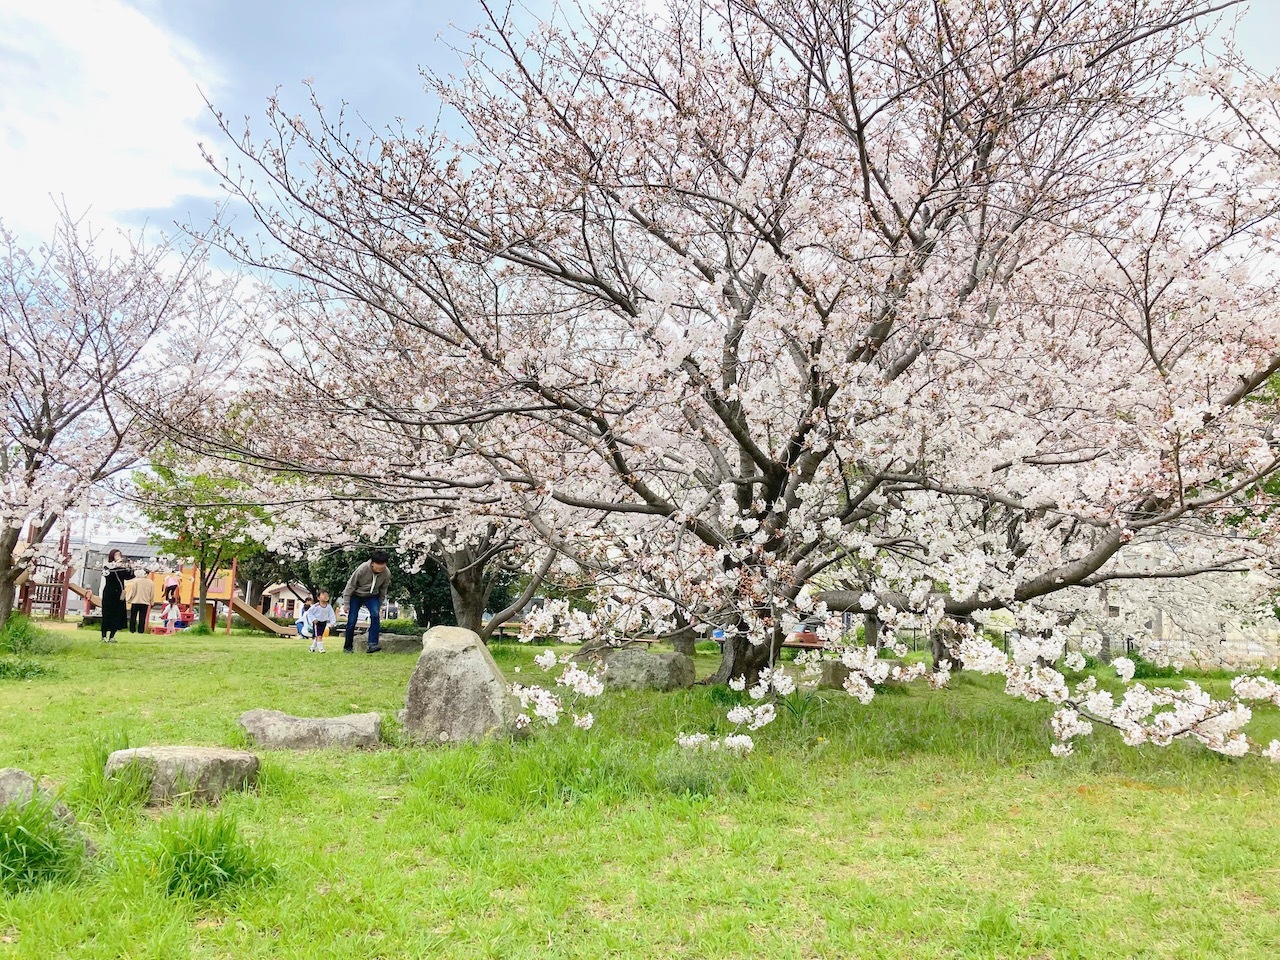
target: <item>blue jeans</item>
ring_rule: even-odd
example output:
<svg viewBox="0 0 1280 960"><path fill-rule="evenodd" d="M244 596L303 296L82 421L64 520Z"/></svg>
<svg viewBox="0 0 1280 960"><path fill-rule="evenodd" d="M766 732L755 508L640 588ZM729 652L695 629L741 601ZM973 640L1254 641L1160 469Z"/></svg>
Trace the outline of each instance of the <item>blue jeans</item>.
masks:
<svg viewBox="0 0 1280 960"><path fill-rule="evenodd" d="M353 650L355 629L358 621L360 611L362 607L369 609L370 620L367 645L370 650L379 648L381 599L378 595L370 596L353 595L350 599L345 627L344 650Z"/></svg>

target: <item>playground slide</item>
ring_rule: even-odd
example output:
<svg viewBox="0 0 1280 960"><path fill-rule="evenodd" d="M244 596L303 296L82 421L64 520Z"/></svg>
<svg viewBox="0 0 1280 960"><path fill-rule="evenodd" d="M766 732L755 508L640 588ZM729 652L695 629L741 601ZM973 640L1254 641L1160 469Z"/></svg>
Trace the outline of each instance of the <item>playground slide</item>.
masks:
<svg viewBox="0 0 1280 960"><path fill-rule="evenodd" d="M70 591L80 596L88 602L92 607L101 608L101 601L99 597L93 594L87 589L76 584L67 583L67 586Z"/></svg>
<svg viewBox="0 0 1280 960"><path fill-rule="evenodd" d="M258 610L246 604L238 597L232 597L231 602L233 611L259 629L282 636L296 636L297 632L295 628L283 626L276 623L264 615Z"/></svg>

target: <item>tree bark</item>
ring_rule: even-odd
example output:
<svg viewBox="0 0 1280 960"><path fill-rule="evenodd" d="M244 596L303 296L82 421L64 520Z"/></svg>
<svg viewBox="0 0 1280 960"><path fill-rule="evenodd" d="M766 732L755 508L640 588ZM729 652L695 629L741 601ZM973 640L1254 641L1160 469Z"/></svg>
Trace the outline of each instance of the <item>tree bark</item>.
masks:
<svg viewBox="0 0 1280 960"><path fill-rule="evenodd" d="M960 664L951 647L958 642L958 635L952 625L945 621L930 633L933 670L936 672L942 669L942 665L946 663L950 669L958 669Z"/></svg>
<svg viewBox="0 0 1280 960"><path fill-rule="evenodd" d="M697 633L691 628L685 628L673 634L668 638L675 652L690 656L694 656L697 639Z"/></svg>
<svg viewBox="0 0 1280 960"><path fill-rule="evenodd" d="M782 630L775 630L770 641L756 645L750 643L741 633L725 639L722 649L721 664L713 674L701 682L708 685L727 684L729 680L744 676L748 685L753 685L758 681L761 671L775 662L784 637Z"/></svg>
<svg viewBox="0 0 1280 960"><path fill-rule="evenodd" d="M483 574L483 565L468 557L472 562L467 563L459 569L452 559L455 555L450 553L446 566L456 622L458 626L480 634L483 628L483 615L488 596L488 590Z"/></svg>
<svg viewBox="0 0 1280 960"><path fill-rule="evenodd" d="M549 549L544 555L543 559L520 595L506 608L499 611L483 625L480 635L486 645L496 629L524 610L542 583L552 566L557 554L554 549Z"/></svg>
<svg viewBox="0 0 1280 960"><path fill-rule="evenodd" d="M6 623L14 610L15 586L23 568L14 561L13 553L21 533L20 528L6 527L0 535L0 628Z"/></svg>
<svg viewBox="0 0 1280 960"><path fill-rule="evenodd" d="M864 616L864 644L873 647L878 650L880 649L880 622L877 616L873 613L866 613Z"/></svg>

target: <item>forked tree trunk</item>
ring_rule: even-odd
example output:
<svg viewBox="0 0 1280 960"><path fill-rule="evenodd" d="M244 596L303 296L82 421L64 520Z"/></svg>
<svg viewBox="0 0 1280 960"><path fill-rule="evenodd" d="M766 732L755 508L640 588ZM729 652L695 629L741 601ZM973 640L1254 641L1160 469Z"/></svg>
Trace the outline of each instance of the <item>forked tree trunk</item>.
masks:
<svg viewBox="0 0 1280 960"><path fill-rule="evenodd" d="M691 628L684 628L671 635L669 640L675 652L690 656L694 656L698 634Z"/></svg>
<svg viewBox="0 0 1280 960"><path fill-rule="evenodd" d="M483 616L488 597L489 590L485 581L483 565L477 562L472 562L458 569L450 562L446 567L455 617L458 626L480 634L483 627Z"/></svg>
<svg viewBox="0 0 1280 960"><path fill-rule="evenodd" d="M782 630L775 630L770 641L756 645L750 643L741 633L725 639L722 649L722 658L718 669L701 683L711 685L724 684L739 677L744 677L749 686L756 683L762 670L776 661L784 636Z"/></svg>
<svg viewBox="0 0 1280 960"><path fill-rule="evenodd" d="M941 670L945 662L951 670L961 667L957 657L953 652L953 648L958 642L958 635L948 621L931 631L931 650L934 672Z"/></svg>

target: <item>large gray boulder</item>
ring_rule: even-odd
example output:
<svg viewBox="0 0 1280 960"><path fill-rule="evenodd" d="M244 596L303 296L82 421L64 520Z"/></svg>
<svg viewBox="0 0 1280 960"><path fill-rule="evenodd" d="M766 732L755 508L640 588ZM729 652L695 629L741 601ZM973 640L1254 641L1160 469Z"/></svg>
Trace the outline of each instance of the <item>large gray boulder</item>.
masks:
<svg viewBox="0 0 1280 960"><path fill-rule="evenodd" d="M255 784L259 768L259 758L247 751L210 747L163 746L125 749L112 753L106 762L105 773L108 779L124 775L136 768L148 784L151 803L188 798L216 803L225 793L247 789Z"/></svg>
<svg viewBox="0 0 1280 960"><path fill-rule="evenodd" d="M695 667L691 657L682 653L651 653L640 647L628 646L605 651L601 656L605 667L605 684L607 689L648 689L666 691L692 687L695 680Z"/></svg>
<svg viewBox="0 0 1280 960"><path fill-rule="evenodd" d="M423 637L394 634L380 633L379 646L384 652L395 654L399 653L420 654L423 647ZM363 636L357 635L353 641L353 648L360 653L367 653L367 634Z"/></svg>
<svg viewBox="0 0 1280 960"><path fill-rule="evenodd" d="M239 726L250 736L255 744L266 749L281 749L300 750L329 748L352 749L377 747L381 741L382 714L374 712L327 718L305 718L292 716L276 710L256 709L242 714L238 719Z"/></svg>
<svg viewBox="0 0 1280 960"><path fill-rule="evenodd" d="M403 719L405 733L410 739L420 743L476 741L491 735L513 732L519 705L492 656L475 632L457 627L434 627L424 635L419 659L409 682Z"/></svg>

